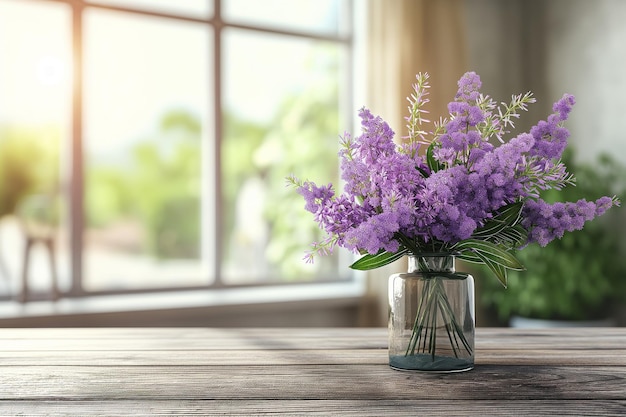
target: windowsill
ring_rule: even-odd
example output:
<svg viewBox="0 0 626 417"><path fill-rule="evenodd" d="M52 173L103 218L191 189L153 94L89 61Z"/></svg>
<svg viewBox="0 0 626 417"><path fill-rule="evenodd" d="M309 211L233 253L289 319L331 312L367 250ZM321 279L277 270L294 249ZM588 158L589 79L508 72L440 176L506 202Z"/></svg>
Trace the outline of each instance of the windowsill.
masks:
<svg viewBox="0 0 626 417"><path fill-rule="evenodd" d="M252 319L256 316L278 317L295 313L308 311L313 313L336 309L357 308L363 300L364 284L361 279L351 282L209 290L184 291L102 296L91 296L76 298L67 298L56 301L38 301L23 303L11 301L0 303L0 326L24 327L45 326L76 326L175 325L228 325L234 315L240 317L244 324L246 315Z"/></svg>

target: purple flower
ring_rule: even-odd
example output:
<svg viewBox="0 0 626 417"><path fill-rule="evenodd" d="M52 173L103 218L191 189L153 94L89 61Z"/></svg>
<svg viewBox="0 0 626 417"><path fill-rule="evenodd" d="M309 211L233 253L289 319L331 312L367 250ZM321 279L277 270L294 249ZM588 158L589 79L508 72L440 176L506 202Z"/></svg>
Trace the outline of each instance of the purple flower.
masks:
<svg viewBox="0 0 626 417"><path fill-rule="evenodd" d="M567 145L567 140L569 136L569 131L560 125L567 119L575 101L574 96L566 94L558 101L553 106L554 114L550 115L546 121L540 121L529 131L535 140L535 144L530 153L531 156L536 156L547 159L557 159L561 157L562 153Z"/></svg>
<svg viewBox="0 0 626 417"><path fill-rule="evenodd" d="M305 200L305 209L315 214L320 210L322 206L334 196L334 192L332 188L332 184L325 186L318 186L311 182L307 181L302 186L298 187L297 192L303 196Z"/></svg>
<svg viewBox="0 0 626 417"><path fill-rule="evenodd" d="M466 72L458 82L458 90L455 99L463 101L474 101L478 99L479 95L479 91L482 85L480 78L475 72Z"/></svg>
<svg viewBox="0 0 626 417"><path fill-rule="evenodd" d="M530 243L535 242L544 247L553 240L562 237L566 231L581 230L586 222L602 214L609 208L615 204L614 200L608 197L602 197L594 202L590 202L583 199L576 202L559 202L550 204L540 199L536 200L528 200L524 207L522 225L529 231L528 242Z"/></svg>
<svg viewBox="0 0 626 417"><path fill-rule="evenodd" d="M566 121L572 109L575 104L575 100L574 96L569 94L565 94L562 98L553 105L553 111L559 114L559 119L562 121Z"/></svg>
<svg viewBox="0 0 626 417"><path fill-rule="evenodd" d="M480 94L481 81L477 74L468 71L459 81L457 94L448 106L450 118L430 132L418 124L428 122L423 118L408 117L414 124L409 127L422 141L431 134L432 159L421 156L419 141L413 140L399 144L394 143L394 132L386 122L365 108L360 109L361 134L354 137L347 133L341 138L342 149L339 153L343 193L336 195L332 185L318 186L313 182L290 179L304 199L306 208L327 236L313 246L317 254L328 254L337 245L359 253L378 254L381 250L394 253L410 242L418 247L433 250L446 250L461 241L479 236L475 232L513 203L524 202L519 224L528 234L528 242L518 242L513 239L492 239L508 249L517 249L513 245L536 242L543 246L567 232L583 228L585 224L619 202L615 198L603 197L594 202L582 201L550 204L539 198L541 190L558 189L574 181L559 158L566 146L569 133L563 124L567 119L575 102L574 97L566 94L554 104L552 114L532 127L528 133L522 133L496 146L490 142L490 138L503 136L506 126L512 126L511 119L520 116L515 112L534 100L530 94L514 96L511 104L499 110L491 99Z"/></svg>
<svg viewBox="0 0 626 417"><path fill-rule="evenodd" d="M386 122L379 116L373 116L368 109L362 108L359 114L363 131L362 135L358 138L356 150L365 163L369 164L374 163L382 156L390 155L395 152L395 144L393 140L394 133Z"/></svg>
<svg viewBox="0 0 626 417"><path fill-rule="evenodd" d="M393 238L395 233L398 229L398 224L393 213L381 213L368 218L365 222L361 223L358 227L351 229L346 235L345 239L347 248L354 250L364 250L375 255L381 248L390 252L398 251L399 243Z"/></svg>

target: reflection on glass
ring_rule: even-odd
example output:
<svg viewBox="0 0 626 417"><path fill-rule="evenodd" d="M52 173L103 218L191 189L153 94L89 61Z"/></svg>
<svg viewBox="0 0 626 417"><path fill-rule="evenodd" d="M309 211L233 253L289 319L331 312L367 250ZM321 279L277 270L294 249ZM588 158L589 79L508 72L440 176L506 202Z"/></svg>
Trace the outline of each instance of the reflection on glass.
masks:
<svg viewBox="0 0 626 417"><path fill-rule="evenodd" d="M302 262L303 250L320 236L318 228L304 213L300 199L294 190L285 188L285 177L292 172L327 182L336 181L338 176L339 84L342 49L336 45L311 40L229 30L224 33L224 134L222 146L223 221L224 233L222 242L223 254L222 270L225 281L229 283L336 279L340 270L338 256L320 258L312 265Z"/></svg>
<svg viewBox="0 0 626 417"><path fill-rule="evenodd" d="M222 7L222 13L225 20L246 24L267 26L280 29L313 31L321 34L334 35L339 34L343 26L342 19L346 19L345 10L348 0L266 0L262 1L254 0L223 0Z"/></svg>
<svg viewBox="0 0 626 417"><path fill-rule="evenodd" d="M141 9L146 11L179 14L192 17L201 18L208 18L212 13L212 8L213 2L210 0L125 0L88 0L90 3L106 5Z"/></svg>
<svg viewBox="0 0 626 417"><path fill-rule="evenodd" d="M207 53L211 40L206 27L164 19L89 9L85 16L85 123L84 139L85 157L85 203L86 223L84 257L84 285L87 290L102 290L195 285L207 284L209 280L203 248L202 193L207 188L203 186L201 171L202 148L207 144L207 108L210 76Z"/></svg>
<svg viewBox="0 0 626 417"><path fill-rule="evenodd" d="M52 273L47 250L41 243L42 239L52 239L55 244L56 273L61 277L61 289L67 289L69 282L66 206L63 200L65 179L60 171L60 155L69 135L71 107L71 62L70 11L67 6L53 3L10 1L0 1L0 295L18 295L24 270L25 244L27 238L37 239L36 244L28 255L30 298L49 295Z"/></svg>

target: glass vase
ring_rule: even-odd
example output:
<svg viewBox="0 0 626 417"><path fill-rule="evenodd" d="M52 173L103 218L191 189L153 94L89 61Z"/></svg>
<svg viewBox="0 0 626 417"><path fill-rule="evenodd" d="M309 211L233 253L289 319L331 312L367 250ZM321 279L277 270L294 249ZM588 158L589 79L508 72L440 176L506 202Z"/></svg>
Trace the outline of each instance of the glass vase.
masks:
<svg viewBox="0 0 626 417"><path fill-rule="evenodd" d="M402 370L436 372L458 372L470 370L474 365L475 309L473 276L455 271L455 260L454 255L434 253L408 257L408 272L395 274L389 278L389 363L392 368Z"/></svg>

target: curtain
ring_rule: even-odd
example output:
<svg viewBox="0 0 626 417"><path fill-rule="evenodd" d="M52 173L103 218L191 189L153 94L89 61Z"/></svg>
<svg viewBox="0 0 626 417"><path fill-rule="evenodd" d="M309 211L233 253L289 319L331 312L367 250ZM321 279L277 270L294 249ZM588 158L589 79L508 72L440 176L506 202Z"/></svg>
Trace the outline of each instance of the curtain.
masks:
<svg viewBox="0 0 626 417"><path fill-rule="evenodd" d="M430 101L426 108L430 111L429 120L434 121L447 114L447 103L453 99L457 89L456 82L466 70L466 56L464 17L464 0L368 0L366 45L367 67L365 105L373 114L381 116L395 132L398 140L407 134L405 117L408 104L406 97L410 94L417 72L427 72L430 76ZM394 272L405 272L407 263L399 261L389 266L369 272L367 280L368 293L365 299L361 324L369 326L384 326L387 321L387 277Z"/></svg>

